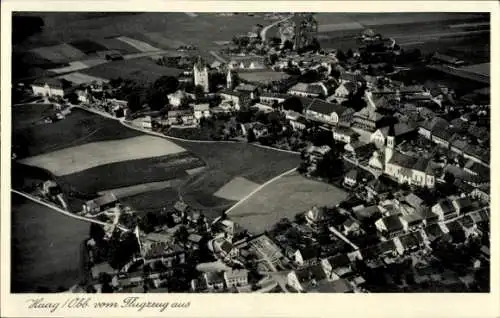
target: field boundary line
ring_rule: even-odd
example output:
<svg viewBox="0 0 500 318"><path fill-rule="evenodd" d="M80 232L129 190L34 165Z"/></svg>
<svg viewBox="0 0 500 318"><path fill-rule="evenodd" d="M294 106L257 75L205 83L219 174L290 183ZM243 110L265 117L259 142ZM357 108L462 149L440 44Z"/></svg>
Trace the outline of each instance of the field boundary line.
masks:
<svg viewBox="0 0 500 318"><path fill-rule="evenodd" d="M227 214L232 210L248 199L256 193L268 185L281 178L296 171L297 169L298 168L294 168L292 169L284 172L278 175L267 181L248 194L240 200L237 202L227 210L226 209L225 214ZM218 220L217 219L213 221L215 222L214 223Z"/></svg>
<svg viewBox="0 0 500 318"><path fill-rule="evenodd" d="M97 224L104 226L112 226L113 224L89 218L72 213L65 210L38 198L27 193L13 189L11 189L11 192L15 193L24 197L34 202L45 206L59 213L75 219ZM120 229L124 231L131 231L128 229L121 225L115 225Z"/></svg>

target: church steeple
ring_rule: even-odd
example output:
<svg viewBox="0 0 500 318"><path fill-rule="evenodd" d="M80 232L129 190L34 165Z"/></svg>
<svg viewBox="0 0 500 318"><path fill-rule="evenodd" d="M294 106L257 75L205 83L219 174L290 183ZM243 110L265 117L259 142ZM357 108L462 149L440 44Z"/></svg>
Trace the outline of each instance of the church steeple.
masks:
<svg viewBox="0 0 500 318"><path fill-rule="evenodd" d="M395 145L395 130L394 123L391 123L387 136L387 138L385 150L385 163L387 164L391 158L393 154L393 152Z"/></svg>

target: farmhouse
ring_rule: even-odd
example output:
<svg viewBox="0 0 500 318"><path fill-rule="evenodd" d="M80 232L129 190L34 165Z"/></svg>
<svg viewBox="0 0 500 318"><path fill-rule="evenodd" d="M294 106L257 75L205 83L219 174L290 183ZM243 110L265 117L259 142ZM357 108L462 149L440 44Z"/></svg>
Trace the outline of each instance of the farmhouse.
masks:
<svg viewBox="0 0 500 318"><path fill-rule="evenodd" d="M187 95L184 91L180 90L177 90L177 91L171 94L168 94L167 97L170 104L175 107L179 107L182 103L187 97Z"/></svg>
<svg viewBox="0 0 500 318"><path fill-rule="evenodd" d="M33 91L33 94L39 96L44 96L51 97L55 96L62 97L67 93L70 88L69 82L52 78L45 78L43 79L38 79L33 82L31 86Z"/></svg>
<svg viewBox="0 0 500 318"><path fill-rule="evenodd" d="M314 121L318 121L332 125L336 125L340 123L348 123L351 121L354 111L354 110L345 107L338 104L330 103L318 99L314 99L308 105L304 107L307 118Z"/></svg>
<svg viewBox="0 0 500 318"><path fill-rule="evenodd" d="M377 112L371 107L366 107L361 110L353 114L353 127L358 128L371 132L375 132L379 128L383 127L388 126L392 119L383 115Z"/></svg>
<svg viewBox="0 0 500 318"><path fill-rule="evenodd" d="M275 104L279 104L284 102L289 96L285 94L271 93L262 93L259 97L259 99L260 103L265 104L271 106Z"/></svg>
<svg viewBox="0 0 500 318"><path fill-rule="evenodd" d="M324 84L320 82L316 83L309 84L305 83L298 83L293 86L289 89L287 93L291 95L304 97L315 98L322 96L326 96L328 95L328 91Z"/></svg>
<svg viewBox="0 0 500 318"><path fill-rule="evenodd" d="M348 97L356 92L356 86L354 83L350 82L342 82L339 86L335 91L334 95L337 99L338 98L344 99Z"/></svg>
<svg viewBox="0 0 500 318"><path fill-rule="evenodd" d="M104 195L100 197L93 200L87 201L83 206L83 210L85 213L96 214L104 211L114 207L118 204L118 200L115 195L111 192L109 192Z"/></svg>
<svg viewBox="0 0 500 318"><path fill-rule="evenodd" d="M187 125L192 125L194 121L194 116L192 111L190 110L176 110L174 111L169 111L167 114L167 124L170 125L178 125L182 124Z"/></svg>
<svg viewBox="0 0 500 318"><path fill-rule="evenodd" d="M447 199L443 199L433 206L431 210L435 215L437 215L439 220L442 221L456 217L458 214L451 200Z"/></svg>
<svg viewBox="0 0 500 318"><path fill-rule="evenodd" d="M225 271L224 274L224 278L227 288L229 288L239 286L243 286L248 285L248 270L243 269L241 270L235 270Z"/></svg>

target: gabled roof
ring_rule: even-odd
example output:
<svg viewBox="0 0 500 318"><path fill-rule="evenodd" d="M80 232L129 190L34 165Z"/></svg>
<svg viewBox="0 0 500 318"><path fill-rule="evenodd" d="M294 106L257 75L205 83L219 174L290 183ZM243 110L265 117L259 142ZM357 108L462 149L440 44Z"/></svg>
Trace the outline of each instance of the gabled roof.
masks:
<svg viewBox="0 0 500 318"><path fill-rule="evenodd" d="M347 280L343 279L340 279L332 281L325 280L318 282L313 288L309 289L308 288L308 292L329 293L349 293L353 292L353 288Z"/></svg>
<svg viewBox="0 0 500 318"><path fill-rule="evenodd" d="M424 230L428 238L432 241L443 236L443 235L447 233L443 230L443 226L437 223L435 223L425 227L425 229Z"/></svg>
<svg viewBox="0 0 500 318"><path fill-rule="evenodd" d="M69 85L66 84L61 80L55 78L47 77L49 78L44 78L36 79L33 83L33 85L42 86L44 86L46 83L49 87L54 88L64 88Z"/></svg>
<svg viewBox="0 0 500 318"><path fill-rule="evenodd" d="M327 259L327 260L332 267L333 269L342 267L349 266L351 263L349 257L345 254L337 254L339 255L332 256L328 258Z"/></svg>
<svg viewBox="0 0 500 318"><path fill-rule="evenodd" d="M419 197L413 193L411 193L404 197L404 201L409 205L414 208L417 209L417 208L421 208L424 203L424 201Z"/></svg>
<svg viewBox="0 0 500 318"><path fill-rule="evenodd" d="M437 203L440 207L442 210L444 215L445 215L456 212L455 211L455 209L452 203L449 199L445 199L441 200Z"/></svg>
<svg viewBox="0 0 500 318"><path fill-rule="evenodd" d="M394 129L393 136L397 137L411 132L415 130L415 128L408 125L409 124L403 123L396 123L398 124L388 126L381 128L380 129L381 133L386 137L389 135L389 132L392 126L393 128Z"/></svg>
<svg viewBox="0 0 500 318"><path fill-rule="evenodd" d="M310 260L318 258L320 255L320 249L315 247L305 247L307 248L299 249L299 251L304 261L305 260Z"/></svg>
<svg viewBox="0 0 500 318"><path fill-rule="evenodd" d="M328 115L335 113L339 116L341 115L349 109L345 107L340 105L341 104L336 104L323 101L318 99L314 99L307 107L308 110L323 114Z"/></svg>
<svg viewBox="0 0 500 318"><path fill-rule="evenodd" d="M382 219L383 223L384 223L386 228L389 233L398 231L403 230L403 225L398 215L391 215L383 218Z"/></svg>
<svg viewBox="0 0 500 318"><path fill-rule="evenodd" d="M449 123L444 119L440 117L434 117L429 121L427 120L420 122L419 126L426 129L430 131L432 131L437 128L447 128L449 125Z"/></svg>
<svg viewBox="0 0 500 318"><path fill-rule="evenodd" d="M370 218L371 217L374 215L375 215L381 211L379 207L375 205L367 207L366 208L354 211L354 213L358 219Z"/></svg>
<svg viewBox="0 0 500 318"><path fill-rule="evenodd" d="M345 72L341 72L340 77L341 80L347 81L355 83L359 82L363 83L366 82L365 78L359 73L348 72L344 71Z"/></svg>
<svg viewBox="0 0 500 318"><path fill-rule="evenodd" d="M471 200L467 198L459 198L454 201L460 210L461 213L466 212L465 210L469 209L474 206Z"/></svg>

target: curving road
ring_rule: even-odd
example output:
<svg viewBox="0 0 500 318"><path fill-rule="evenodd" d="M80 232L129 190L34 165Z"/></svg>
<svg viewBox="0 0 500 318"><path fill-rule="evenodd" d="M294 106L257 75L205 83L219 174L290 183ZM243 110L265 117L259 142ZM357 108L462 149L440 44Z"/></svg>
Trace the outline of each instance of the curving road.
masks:
<svg viewBox="0 0 500 318"><path fill-rule="evenodd" d="M266 34L269 29L292 18L293 17L293 13L292 15L288 17L277 21L269 25L264 27L261 31L260 36L263 42L266 42Z"/></svg>

